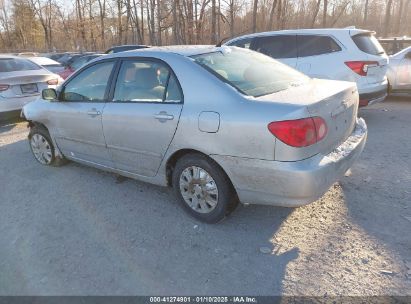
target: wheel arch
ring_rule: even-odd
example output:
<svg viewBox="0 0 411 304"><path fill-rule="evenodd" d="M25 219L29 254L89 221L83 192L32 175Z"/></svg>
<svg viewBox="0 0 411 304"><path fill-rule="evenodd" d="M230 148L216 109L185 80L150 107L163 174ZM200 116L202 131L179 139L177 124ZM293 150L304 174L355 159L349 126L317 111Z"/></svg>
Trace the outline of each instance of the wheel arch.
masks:
<svg viewBox="0 0 411 304"><path fill-rule="evenodd" d="M203 156L215 164L223 171L227 178L227 179L234 190L235 191L236 191L234 186L229 176L224 168L214 159L207 154L195 149L181 149L176 151L167 159L166 166L166 178L167 186L172 186L172 177L173 171L178 160L182 158L184 156L188 154L198 154Z"/></svg>
<svg viewBox="0 0 411 304"><path fill-rule="evenodd" d="M43 129L49 132L48 128L42 123L30 120L28 120L28 126L31 128L38 127Z"/></svg>

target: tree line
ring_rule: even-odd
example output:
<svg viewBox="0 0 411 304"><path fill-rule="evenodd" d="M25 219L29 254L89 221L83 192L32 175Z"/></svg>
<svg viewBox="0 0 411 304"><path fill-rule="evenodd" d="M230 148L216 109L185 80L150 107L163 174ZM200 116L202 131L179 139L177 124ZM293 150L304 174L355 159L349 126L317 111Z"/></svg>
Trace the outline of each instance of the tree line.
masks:
<svg viewBox="0 0 411 304"><path fill-rule="evenodd" d="M411 16L410 0L173 0L12 0L0 0L0 52L30 51L54 51L59 50L76 51L93 51L104 50L112 45L131 44L163 45L182 44L215 44L223 39L247 33L275 30L302 28L339 27L354 26L375 31L379 37L411 35L411 22L407 22Z"/></svg>

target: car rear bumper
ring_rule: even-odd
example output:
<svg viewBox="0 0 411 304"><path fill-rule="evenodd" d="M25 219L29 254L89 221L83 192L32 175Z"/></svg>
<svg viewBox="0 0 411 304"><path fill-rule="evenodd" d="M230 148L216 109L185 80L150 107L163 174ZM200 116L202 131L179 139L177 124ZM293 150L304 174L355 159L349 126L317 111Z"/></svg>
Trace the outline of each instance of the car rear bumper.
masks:
<svg viewBox="0 0 411 304"><path fill-rule="evenodd" d="M33 95L24 97L9 97L5 98L1 96L0 97L0 113L2 112L15 111L20 110L27 104L32 101L37 100L40 96L40 94L35 94L37 95Z"/></svg>
<svg viewBox="0 0 411 304"><path fill-rule="evenodd" d="M368 87L359 88L359 103L360 107L361 107L373 104L385 100L388 94L388 82L387 80L383 81L383 82L370 85L366 86Z"/></svg>
<svg viewBox="0 0 411 304"><path fill-rule="evenodd" d="M355 129L349 138L332 152L327 155L317 155L305 160L290 162L271 161L212 155L213 158L225 169L233 184L242 203L294 207L311 203L321 197L329 188L334 183L351 167L354 162L360 155L365 145L367 136L367 127L363 119L358 119L357 124Z"/></svg>

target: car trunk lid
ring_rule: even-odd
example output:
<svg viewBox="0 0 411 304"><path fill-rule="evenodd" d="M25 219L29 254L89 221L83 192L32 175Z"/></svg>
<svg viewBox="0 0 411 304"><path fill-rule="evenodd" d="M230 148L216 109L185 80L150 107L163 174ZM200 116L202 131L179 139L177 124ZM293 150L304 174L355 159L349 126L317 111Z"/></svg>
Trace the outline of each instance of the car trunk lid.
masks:
<svg viewBox="0 0 411 304"><path fill-rule="evenodd" d="M17 71L13 72L1 73L0 80L0 84L5 84L10 86L10 88L2 93L2 97L20 97L29 96L35 94L39 94L41 90L48 87L47 81L54 79L58 79L58 75L56 75L44 70L36 70L34 71Z"/></svg>
<svg viewBox="0 0 411 304"><path fill-rule="evenodd" d="M299 105L306 108L306 113L307 117L320 117L327 123L327 135L320 141L310 146L299 148L287 145L279 140L276 143L276 160L288 161L292 161L304 159L320 153L325 155L329 153L347 139L354 129L356 121L358 109L358 93L355 83L339 81L314 79L302 85L279 92L258 98L260 100ZM305 117L294 117L296 119Z"/></svg>

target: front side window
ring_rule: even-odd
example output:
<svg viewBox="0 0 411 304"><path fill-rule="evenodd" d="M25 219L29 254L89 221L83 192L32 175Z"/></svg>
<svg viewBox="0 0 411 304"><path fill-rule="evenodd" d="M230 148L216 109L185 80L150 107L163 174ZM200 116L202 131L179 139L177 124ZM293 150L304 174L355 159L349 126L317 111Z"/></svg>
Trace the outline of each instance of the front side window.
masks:
<svg viewBox="0 0 411 304"><path fill-rule="evenodd" d="M279 35L275 36L260 37L256 38L255 46L252 48L255 50L266 55L276 59L293 58L297 57L296 42L296 35Z"/></svg>
<svg viewBox="0 0 411 304"><path fill-rule="evenodd" d="M326 54L341 51L341 47L336 43L334 39L328 36L306 35L299 35L297 40L298 42L298 57L305 57Z"/></svg>
<svg viewBox="0 0 411 304"><path fill-rule="evenodd" d="M175 76L166 65L158 62L143 60L127 60L122 63L116 83L113 101L118 102L180 102L182 99L181 91Z"/></svg>
<svg viewBox="0 0 411 304"><path fill-rule="evenodd" d="M257 97L273 93L284 90L292 86L297 86L309 80L307 76L265 55L247 50L231 48L226 47L223 51L203 54L192 56L195 62L223 81L229 84L245 95Z"/></svg>
<svg viewBox="0 0 411 304"><path fill-rule="evenodd" d="M82 71L71 79L68 84L64 87L62 95L62 101L70 101L93 102L99 102L105 100L105 95L112 70L113 70L114 62L102 62L91 66Z"/></svg>

